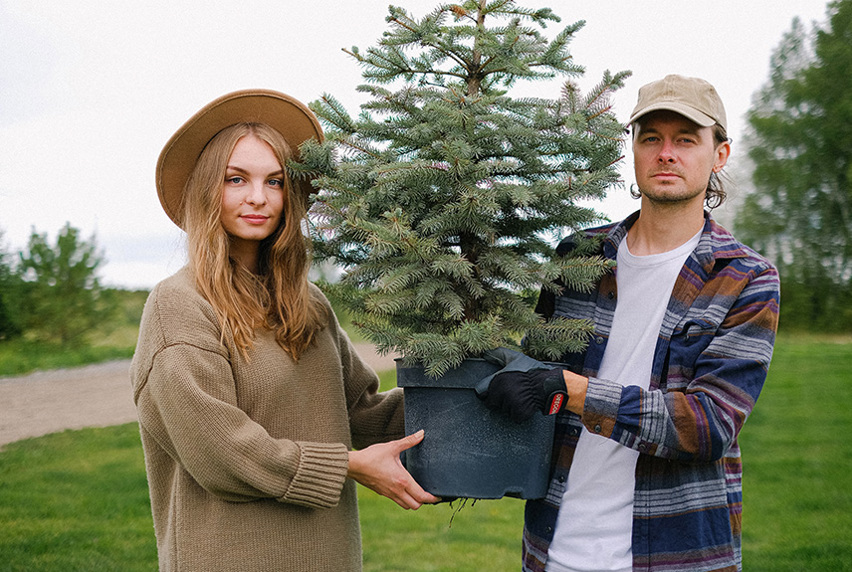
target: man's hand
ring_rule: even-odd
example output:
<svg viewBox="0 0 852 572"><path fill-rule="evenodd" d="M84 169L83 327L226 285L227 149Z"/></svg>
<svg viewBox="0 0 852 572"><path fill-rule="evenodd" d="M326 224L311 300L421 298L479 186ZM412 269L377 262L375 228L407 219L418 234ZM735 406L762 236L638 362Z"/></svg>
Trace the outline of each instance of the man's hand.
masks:
<svg viewBox="0 0 852 572"><path fill-rule="evenodd" d="M528 371L499 372L491 380L486 392L479 396L489 408L503 412L518 424L527 420L537 411L547 414L554 414L560 411L567 400L567 392L562 369L535 369Z"/></svg>
<svg viewBox="0 0 852 572"><path fill-rule="evenodd" d="M537 411L541 411L545 414L555 414L563 408L568 400L568 395L563 375L563 370L536 360L519 352L503 348L498 348L485 352L482 356L485 360L500 367L499 371L479 381L475 387L476 394L489 408L500 411L511 417L514 422L521 423L527 420Z"/></svg>
<svg viewBox="0 0 852 572"><path fill-rule="evenodd" d="M440 499L423 490L403 466L400 459L400 453L420 443L424 436L424 430L398 440L373 445L361 450L349 452L349 467L347 476L383 496L389 498L405 509L417 509L423 504L438 503Z"/></svg>

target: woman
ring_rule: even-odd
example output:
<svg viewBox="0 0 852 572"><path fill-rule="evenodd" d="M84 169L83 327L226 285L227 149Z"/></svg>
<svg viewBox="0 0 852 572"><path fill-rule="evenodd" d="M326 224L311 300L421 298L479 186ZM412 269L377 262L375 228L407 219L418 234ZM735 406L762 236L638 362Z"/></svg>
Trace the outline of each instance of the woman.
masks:
<svg viewBox="0 0 852 572"><path fill-rule="evenodd" d="M378 378L359 358L320 291L306 280L309 262L303 230L310 182L290 180L285 167L303 141L323 138L315 117L304 105L281 93L251 89L222 96L195 114L167 143L157 163L157 186L161 203L171 219L187 233L188 265L155 287L146 304L131 372L140 424L161 570L279 570L344 571L361 569L360 537L354 479L410 509L439 500L422 490L399 463L399 453L421 441L422 432L403 439L402 397L398 390L377 394Z"/></svg>

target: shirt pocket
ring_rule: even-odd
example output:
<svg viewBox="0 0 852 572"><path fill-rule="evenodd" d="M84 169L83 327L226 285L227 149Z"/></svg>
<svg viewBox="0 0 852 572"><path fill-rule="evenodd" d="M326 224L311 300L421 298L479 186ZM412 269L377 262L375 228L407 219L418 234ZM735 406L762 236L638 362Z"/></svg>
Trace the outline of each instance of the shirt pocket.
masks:
<svg viewBox="0 0 852 572"><path fill-rule="evenodd" d="M720 326L713 320L702 317L685 319L673 332L670 344L667 374L667 385L670 390L684 390L691 380L695 377L696 365L702 352L709 346Z"/></svg>
<svg viewBox="0 0 852 572"><path fill-rule="evenodd" d="M699 344L704 342L704 346L708 345L719 328L719 324L716 321L702 317L697 318L691 318L684 321L675 328L672 335L672 341L677 340L680 344L688 346Z"/></svg>

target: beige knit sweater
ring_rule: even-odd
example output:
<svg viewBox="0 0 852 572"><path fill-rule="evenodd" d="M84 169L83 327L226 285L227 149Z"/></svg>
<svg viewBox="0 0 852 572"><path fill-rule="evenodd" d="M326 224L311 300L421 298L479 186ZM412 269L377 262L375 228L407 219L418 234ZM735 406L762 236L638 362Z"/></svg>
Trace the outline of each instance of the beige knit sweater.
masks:
<svg viewBox="0 0 852 572"><path fill-rule="evenodd" d="M187 268L157 285L146 303L131 372L143 443L161 571L312 571L344 572L361 570L361 554L355 483L346 478L349 449L403 436L402 396L399 389L377 395L378 379L359 357L331 312L329 322L297 364L292 361L266 330L258 335L249 360L243 360L229 335L220 344L220 329L211 306L197 293ZM329 305L319 290L312 286L312 295Z"/></svg>

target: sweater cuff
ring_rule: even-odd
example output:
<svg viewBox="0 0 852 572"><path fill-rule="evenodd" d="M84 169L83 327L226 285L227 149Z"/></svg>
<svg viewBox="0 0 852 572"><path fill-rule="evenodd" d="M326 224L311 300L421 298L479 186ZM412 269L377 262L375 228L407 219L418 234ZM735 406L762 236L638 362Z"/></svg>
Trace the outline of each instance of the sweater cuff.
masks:
<svg viewBox="0 0 852 572"><path fill-rule="evenodd" d="M338 505L348 470L348 448L341 443L315 443L297 442L300 452L299 465L286 493L279 501L292 503L317 508L330 508Z"/></svg>

